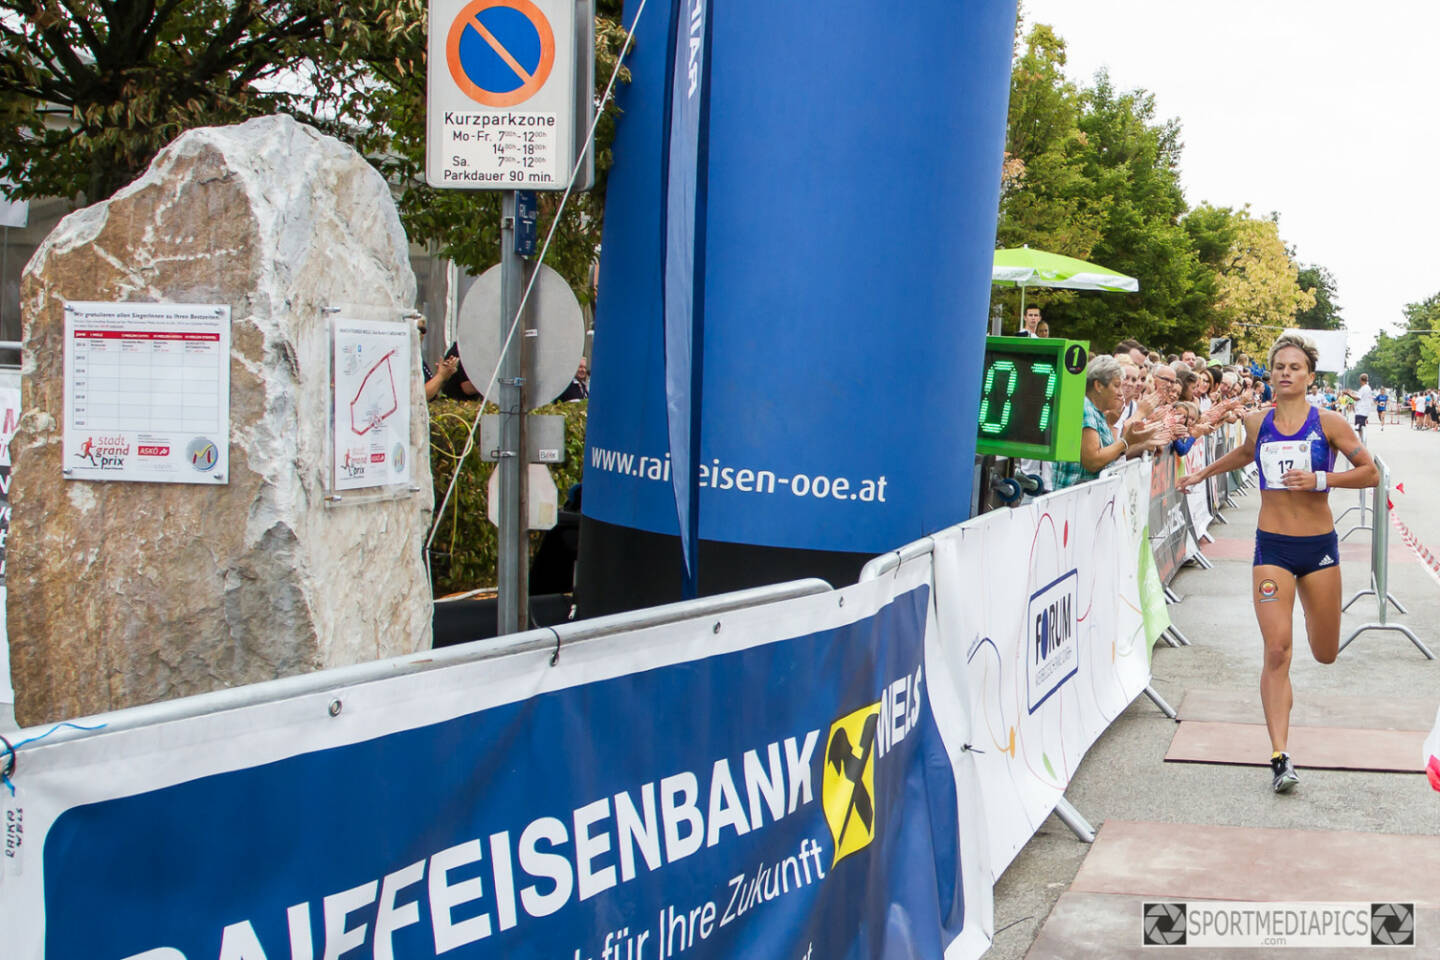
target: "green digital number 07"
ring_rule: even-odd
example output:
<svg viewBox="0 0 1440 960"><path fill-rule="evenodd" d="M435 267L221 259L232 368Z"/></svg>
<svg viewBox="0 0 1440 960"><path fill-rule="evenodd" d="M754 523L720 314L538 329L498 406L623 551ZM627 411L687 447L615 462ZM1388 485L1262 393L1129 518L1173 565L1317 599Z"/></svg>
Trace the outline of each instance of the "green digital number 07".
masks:
<svg viewBox="0 0 1440 960"><path fill-rule="evenodd" d="M979 413L980 431L984 436L997 436L1003 434L1009 425L1013 411L1013 396L1019 383L1019 372L1014 362L1009 360L998 360L987 369L982 389L982 399ZM1058 381L1057 372L1053 363L1037 361L1030 363L1029 372L1033 375L1045 377L1044 402L1041 408L1037 426L1041 433L1049 429L1052 415L1054 396ZM1003 399L996 396L997 381L1003 376Z"/></svg>

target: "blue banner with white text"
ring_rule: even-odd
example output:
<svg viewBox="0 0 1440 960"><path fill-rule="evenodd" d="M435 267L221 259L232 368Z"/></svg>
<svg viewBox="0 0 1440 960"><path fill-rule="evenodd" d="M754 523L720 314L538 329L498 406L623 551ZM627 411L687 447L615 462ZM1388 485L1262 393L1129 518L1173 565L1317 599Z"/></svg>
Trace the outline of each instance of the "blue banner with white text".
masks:
<svg viewBox="0 0 1440 960"><path fill-rule="evenodd" d="M18 879L27 887L43 875L44 957L60 960L271 960L541 957L557 960L663 960L710 957L941 959L966 922L956 777L932 709L925 650L929 578L852 619L806 633L737 649L720 644L720 623L695 628L682 641L701 655L675 659L673 642L622 652L628 663L608 676L582 650L560 654L561 668L605 677L548 690L534 672L505 681L537 692L409 729L394 708L366 707L366 690L338 696L336 716L311 720L290 741L280 719L246 725L253 742L279 745L258 761L88 803L28 812L41 857ZM213 752L206 726L180 723L159 735L172 765ZM381 681L419 701L449 697L438 676ZM77 767L76 788L50 791L73 801L103 778ZM344 731L354 740L313 749L312 729ZM35 803L36 788L21 778L15 803ZM393 727L372 735L366 726L379 716ZM224 741L226 751L246 741L237 733Z"/></svg>
<svg viewBox="0 0 1440 960"><path fill-rule="evenodd" d="M823 551L878 553L968 518L1016 16L1016 0L957 0L704 3L686 0L670 18L652 4L638 24L635 48L627 61L633 80L619 90L613 169L608 174L584 477L584 514L595 521L659 535L685 536L693 463L701 541ZM680 434L696 404L699 430ZM702 126L691 90L709 103ZM627 23L640 5L629 0Z"/></svg>

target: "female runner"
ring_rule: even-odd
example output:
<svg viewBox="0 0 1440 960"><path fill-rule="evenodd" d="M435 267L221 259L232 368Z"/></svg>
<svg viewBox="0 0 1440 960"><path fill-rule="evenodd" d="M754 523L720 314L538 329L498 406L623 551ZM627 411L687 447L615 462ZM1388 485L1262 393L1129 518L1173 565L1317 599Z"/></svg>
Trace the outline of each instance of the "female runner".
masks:
<svg viewBox="0 0 1440 960"><path fill-rule="evenodd" d="M1253 601L1264 644L1261 698L1272 746L1273 789L1278 793L1289 791L1300 779L1286 750L1293 695L1289 676L1292 642L1292 611L1297 592L1303 608L1311 653L1319 663L1331 664L1337 657L1341 616L1341 581L1338 544L1326 491L1335 487L1362 488L1375 486L1380 478L1372 458L1342 415L1309 405L1305 393L1315 378L1318 352L1312 340L1288 333L1276 340L1270 351L1269 364L1276 397L1274 409L1252 413L1246 419L1246 439L1242 445L1206 467L1181 479L1178 485L1184 491L1212 475L1241 468L1253 458L1259 468L1261 495L1252 578ZM1353 469L1332 473L1336 450L1345 454Z"/></svg>

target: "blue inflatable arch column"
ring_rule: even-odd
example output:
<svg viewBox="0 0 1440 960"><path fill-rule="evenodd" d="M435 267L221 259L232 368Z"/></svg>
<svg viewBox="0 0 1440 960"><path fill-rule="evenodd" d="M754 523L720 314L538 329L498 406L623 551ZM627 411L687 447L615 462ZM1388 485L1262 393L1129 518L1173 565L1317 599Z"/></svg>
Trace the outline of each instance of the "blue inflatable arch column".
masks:
<svg viewBox="0 0 1440 960"><path fill-rule="evenodd" d="M699 451L700 593L711 593L808 575L849 583L869 557L968 518L1016 9L1016 0L848 0L777 3L772 0L709 0L708 160L704 162L702 295L703 339ZM684 574L667 421L664 285L667 55L677 15L688 16L694 0L672 5L651 0L637 31L608 186L593 362L577 593L583 616L679 599Z"/></svg>

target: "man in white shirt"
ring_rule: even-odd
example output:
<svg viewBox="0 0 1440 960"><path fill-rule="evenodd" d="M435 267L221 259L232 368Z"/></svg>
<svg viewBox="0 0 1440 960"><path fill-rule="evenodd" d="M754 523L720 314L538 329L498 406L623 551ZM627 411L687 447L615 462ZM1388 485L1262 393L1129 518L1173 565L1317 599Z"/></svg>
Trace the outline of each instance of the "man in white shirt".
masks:
<svg viewBox="0 0 1440 960"><path fill-rule="evenodd" d="M1360 386L1358 392L1350 393L1357 400L1354 411L1355 419L1355 428L1360 439L1364 443L1365 435L1365 428L1369 418L1375 415L1374 393L1369 384L1368 374L1361 373L1360 378Z"/></svg>

